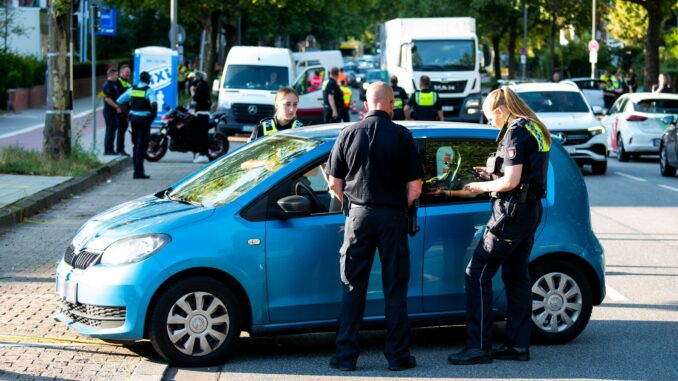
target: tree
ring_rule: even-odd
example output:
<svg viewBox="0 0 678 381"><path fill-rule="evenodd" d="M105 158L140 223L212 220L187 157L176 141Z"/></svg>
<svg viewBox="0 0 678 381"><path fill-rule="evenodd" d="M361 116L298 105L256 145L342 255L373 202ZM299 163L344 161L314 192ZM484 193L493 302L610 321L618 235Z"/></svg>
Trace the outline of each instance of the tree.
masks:
<svg viewBox="0 0 678 381"><path fill-rule="evenodd" d="M70 103L72 95L69 86L69 80L70 66L72 58L69 54L69 44L70 40L72 4L70 0L52 0L49 5L48 14L48 53L47 57L48 67L48 85L47 108L45 119L45 127L43 131L43 142L44 152L50 157L56 157L61 155L70 156L71 150L71 124Z"/></svg>
<svg viewBox="0 0 678 381"><path fill-rule="evenodd" d="M644 41L648 23L647 10L638 4L622 0L615 0L606 18L607 20L606 30L614 39L620 41L627 46L642 46Z"/></svg>

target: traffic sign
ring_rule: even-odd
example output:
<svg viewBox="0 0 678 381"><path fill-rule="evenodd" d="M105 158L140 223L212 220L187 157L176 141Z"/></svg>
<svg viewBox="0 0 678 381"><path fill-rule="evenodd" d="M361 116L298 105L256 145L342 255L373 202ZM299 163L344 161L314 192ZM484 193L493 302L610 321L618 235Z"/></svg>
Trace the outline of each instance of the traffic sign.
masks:
<svg viewBox="0 0 678 381"><path fill-rule="evenodd" d="M599 49L599 45L597 41L595 40L591 40L588 44L588 50L591 52L597 52Z"/></svg>
<svg viewBox="0 0 678 381"><path fill-rule="evenodd" d="M99 28L95 35L100 36L116 36L117 17L115 8L108 9L102 7L96 16L98 19Z"/></svg>
<svg viewBox="0 0 678 381"><path fill-rule="evenodd" d="M593 64L597 63L597 60L598 56L597 51L591 51L589 55L589 62Z"/></svg>

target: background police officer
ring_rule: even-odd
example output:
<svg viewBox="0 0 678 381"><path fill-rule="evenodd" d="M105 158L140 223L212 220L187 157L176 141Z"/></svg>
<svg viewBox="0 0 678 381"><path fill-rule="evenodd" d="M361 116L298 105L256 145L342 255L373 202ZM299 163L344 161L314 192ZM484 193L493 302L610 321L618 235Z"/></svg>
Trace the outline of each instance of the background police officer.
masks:
<svg viewBox="0 0 678 381"><path fill-rule="evenodd" d="M409 352L409 340L410 332L406 303L410 268L407 232L408 226L407 208L420 196L422 184L423 167L412 136L408 130L390 121L393 105L393 93L391 87L382 82L376 82L367 89L365 106L368 112L363 120L344 129L337 139L327 164L331 192L344 203L346 216L344 242L340 251L340 274L344 289L336 339L336 353L330 361L330 367L347 371L354 370L359 354L358 335L364 312L369 276L375 253L378 247L382 266L387 334L384 353L390 370L408 369L416 366L416 360Z"/></svg>
<svg viewBox="0 0 678 381"><path fill-rule="evenodd" d="M430 78L423 74L420 79L420 90L415 92L410 98L404 109L405 116L410 119L425 121L443 121L444 119L441 102L437 92L430 90Z"/></svg>
<svg viewBox="0 0 678 381"><path fill-rule="evenodd" d="M489 159L487 167L475 167L482 177L492 176L492 181L468 183L464 189L476 193L492 192L492 213L482 240L478 245L466 270L467 320L467 337L465 349L448 357L449 362L456 365L488 363L495 359L529 361L529 347L532 305L531 284L528 269L529 256L534 242L534 234L541 218L541 199L545 193L548 162L551 140L548 131L528 106L509 88L503 87L490 93L483 105L483 112L494 127L501 127L497 154ZM501 265L507 300L506 345L492 352L492 278Z"/></svg>
<svg viewBox="0 0 678 381"><path fill-rule="evenodd" d="M408 99L408 94L403 88L398 86L398 80L397 76L393 75L390 79L391 84L394 94L394 99L393 120L405 120L404 107L405 103Z"/></svg>
<svg viewBox="0 0 678 381"><path fill-rule="evenodd" d="M104 105L103 114L106 126L104 140L104 155L115 155L114 146L114 142L117 136L118 147L121 147L121 141L125 139L124 130L119 130L120 125L118 119L122 112L122 108L115 101L121 93L118 86L118 72L116 68L112 67L107 70L107 79L104 84L102 90L104 94Z"/></svg>
<svg viewBox="0 0 678 381"><path fill-rule="evenodd" d="M196 116L191 126L191 137L194 154L194 163L205 163L209 161L208 157L209 123L209 114L212 102L211 101L210 91L207 83L205 73L197 71L189 74L187 79L191 81L190 86L190 91L194 105L194 109Z"/></svg>
<svg viewBox="0 0 678 381"><path fill-rule="evenodd" d="M337 67L331 69L330 73L330 77L328 81L322 85L323 89L324 115L324 123L337 123L341 121L341 114L343 106L343 94L337 82L339 71Z"/></svg>
<svg viewBox="0 0 678 381"><path fill-rule="evenodd" d="M151 178L145 172L143 164L148 146L149 141L151 124L157 113L157 102L155 92L150 86L150 77L149 73L144 71L140 74L138 83L120 96L117 100L118 104L130 102L130 119L132 127L132 141L134 146L133 153L134 172L133 179L146 179Z"/></svg>
<svg viewBox="0 0 678 381"><path fill-rule="evenodd" d="M122 112L118 114L118 121L119 125L118 130L122 137L122 139L118 139L116 144L117 154L125 156L130 156L124 149L125 140L124 135L128 129L129 121L129 109L128 105L121 105ZM120 68L117 85L119 94L122 94L132 87L131 80L131 67L127 64L123 64Z"/></svg>
<svg viewBox="0 0 678 381"><path fill-rule="evenodd" d="M298 93L293 88L287 87L282 87L277 91L274 104L275 109L275 113L273 117L261 120L258 126L251 134L250 141L276 132L280 130L284 130L292 128L298 128L304 126L301 122L297 120L296 115L298 107L299 99Z"/></svg>

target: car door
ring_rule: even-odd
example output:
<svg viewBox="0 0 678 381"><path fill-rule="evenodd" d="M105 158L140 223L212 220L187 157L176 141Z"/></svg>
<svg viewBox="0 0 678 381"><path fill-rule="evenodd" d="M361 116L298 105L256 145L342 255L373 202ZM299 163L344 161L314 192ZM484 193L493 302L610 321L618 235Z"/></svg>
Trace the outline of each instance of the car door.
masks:
<svg viewBox="0 0 678 381"><path fill-rule="evenodd" d="M477 180L467 171L475 166L485 166L488 155L496 150L496 143L490 140L428 139L423 158L426 177L421 199L426 209L426 227L424 239L423 294L423 312L460 311L465 310L465 270L479 240L479 232L483 230L489 218L491 209L488 195L474 195L462 189L465 184ZM500 291L503 287L499 274L493 281L493 288Z"/></svg>
<svg viewBox="0 0 678 381"><path fill-rule="evenodd" d="M327 72L325 66L312 66L304 70L298 77L294 83L293 87L299 93L299 103L297 112L297 116L300 121L305 124L314 124L323 123L323 97L322 84L327 77ZM314 83L313 79L317 74L320 78L320 85Z"/></svg>
<svg viewBox="0 0 678 381"><path fill-rule="evenodd" d="M266 270L270 320L272 324L332 320L337 319L342 296L342 287L339 270L339 252L344 236L344 218L339 201L330 197L323 169L326 157L309 166L278 186L270 193L269 210L266 226ZM421 312L422 233L410 239L411 257L411 272L408 295L408 309L410 313ZM370 275L365 318L384 316L384 305L380 263L377 254ZM297 194L309 198L308 190L312 191L321 206L314 205L311 215L286 219L276 201L288 195ZM422 215L419 220L422 225L425 219Z"/></svg>

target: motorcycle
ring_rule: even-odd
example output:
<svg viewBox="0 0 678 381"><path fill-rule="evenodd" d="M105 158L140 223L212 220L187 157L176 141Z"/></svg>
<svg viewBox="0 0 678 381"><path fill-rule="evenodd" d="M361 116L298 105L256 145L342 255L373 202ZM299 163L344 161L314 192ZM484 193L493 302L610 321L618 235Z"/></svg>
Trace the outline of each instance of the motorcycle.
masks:
<svg viewBox="0 0 678 381"><path fill-rule="evenodd" d="M161 160L168 150L183 152L194 152L194 145L191 139L191 129L196 120L196 115L192 113L181 105L167 112L162 118L160 130L150 135L148 148L146 154L146 160L154 162ZM211 162L227 153L229 148L229 143L227 135L224 131L226 120L225 113L219 112L210 115L208 126L209 135L208 140L208 157Z"/></svg>

